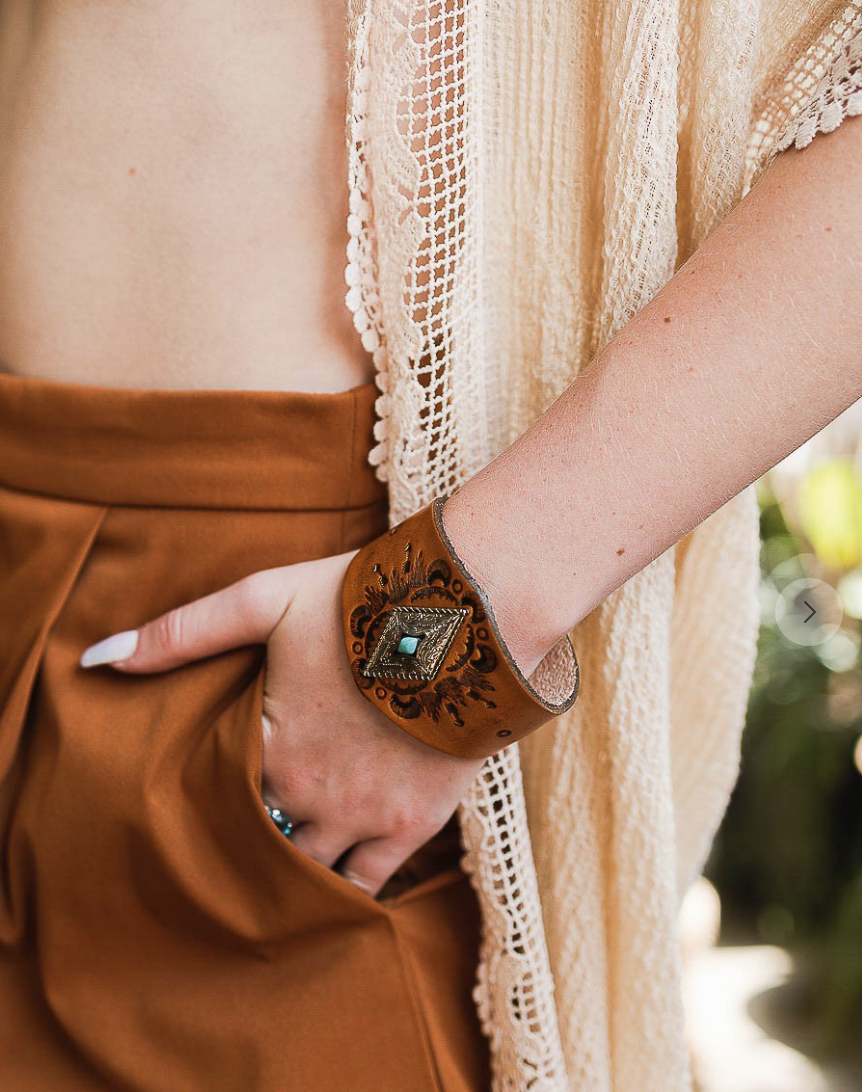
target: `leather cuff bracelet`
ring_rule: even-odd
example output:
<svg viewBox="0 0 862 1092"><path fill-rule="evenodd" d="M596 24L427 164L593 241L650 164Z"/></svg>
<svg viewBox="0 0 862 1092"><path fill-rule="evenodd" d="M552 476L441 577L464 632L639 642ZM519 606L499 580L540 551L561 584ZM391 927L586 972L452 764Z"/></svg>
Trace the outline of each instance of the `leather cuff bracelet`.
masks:
<svg viewBox="0 0 862 1092"><path fill-rule="evenodd" d="M436 749L465 758L484 758L519 740L574 704L579 690L579 666L568 634L553 646L528 681L519 670L499 632L490 603L458 558L442 524L441 509L449 494L444 494L360 549L348 565L342 587L342 606L344 637L354 680L367 699L409 734Z"/></svg>

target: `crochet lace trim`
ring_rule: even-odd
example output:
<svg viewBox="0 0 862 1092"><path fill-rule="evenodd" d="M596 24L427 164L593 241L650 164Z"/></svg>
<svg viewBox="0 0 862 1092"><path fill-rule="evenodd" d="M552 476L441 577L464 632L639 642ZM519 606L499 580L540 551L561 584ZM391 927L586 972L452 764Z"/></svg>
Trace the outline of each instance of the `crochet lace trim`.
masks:
<svg viewBox="0 0 862 1092"><path fill-rule="evenodd" d="M808 146L817 134L834 131L845 117L862 114L862 1L850 0L846 5L799 55L778 86L766 89L766 100L756 112L756 119L748 149L748 181L746 191L756 182L778 153L792 146L802 149Z"/></svg>
<svg viewBox="0 0 862 1092"><path fill-rule="evenodd" d="M376 384L380 393L375 402L374 438L377 442L367 457L377 478L384 482L388 480L390 400L388 357L383 333L374 240L371 224L370 169L367 156L369 123L369 90L371 79L369 60L369 13L361 1L351 3L349 23L348 102L346 125L349 189L347 263L344 276L348 287L345 301L364 348L372 354Z"/></svg>
<svg viewBox="0 0 862 1092"><path fill-rule="evenodd" d="M835 54L829 67L819 80L811 97L799 111L790 119L776 139L774 149L776 153L787 148L792 144L800 150L811 143L817 133L827 133L835 130L845 117L862 114L862 29L855 29L851 23L847 31L853 31L848 38L838 40Z"/></svg>

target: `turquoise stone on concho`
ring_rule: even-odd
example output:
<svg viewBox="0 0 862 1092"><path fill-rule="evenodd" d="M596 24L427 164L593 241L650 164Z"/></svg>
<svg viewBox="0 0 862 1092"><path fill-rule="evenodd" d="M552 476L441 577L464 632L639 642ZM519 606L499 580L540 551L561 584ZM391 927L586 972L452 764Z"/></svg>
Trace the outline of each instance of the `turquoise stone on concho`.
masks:
<svg viewBox="0 0 862 1092"><path fill-rule="evenodd" d="M391 608L385 623L371 648L368 661L361 669L363 674L369 677L421 680L430 680L435 678L456 635L471 613L470 608L417 607L398 605Z"/></svg>

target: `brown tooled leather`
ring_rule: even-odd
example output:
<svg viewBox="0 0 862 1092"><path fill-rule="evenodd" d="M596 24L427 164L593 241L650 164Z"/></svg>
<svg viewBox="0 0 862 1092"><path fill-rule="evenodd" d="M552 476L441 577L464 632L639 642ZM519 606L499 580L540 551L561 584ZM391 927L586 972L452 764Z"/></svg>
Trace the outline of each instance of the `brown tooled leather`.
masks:
<svg viewBox="0 0 862 1092"><path fill-rule="evenodd" d="M554 701L541 695L522 674L510 656L495 621L490 603L456 554L442 524L441 509L448 495L442 495L365 546L350 560L341 590L344 637L354 681L367 699L410 735L439 750L465 758L484 758L519 740L571 706L577 698L579 679L576 656L567 635L564 642L571 687ZM541 664L532 678L541 678Z"/></svg>

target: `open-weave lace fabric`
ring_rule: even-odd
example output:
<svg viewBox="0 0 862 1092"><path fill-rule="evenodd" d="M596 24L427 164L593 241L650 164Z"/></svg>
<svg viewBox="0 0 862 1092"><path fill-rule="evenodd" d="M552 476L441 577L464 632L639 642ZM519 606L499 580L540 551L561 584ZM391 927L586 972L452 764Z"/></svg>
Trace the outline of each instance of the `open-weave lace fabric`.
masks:
<svg viewBox="0 0 862 1092"><path fill-rule="evenodd" d="M365 347L373 353L380 392L372 464L389 487L392 525L471 476L528 428L626 321L647 303L744 195L777 151L834 129L845 115L862 112L862 0L364 0L350 0L347 140L350 196L347 302ZM492 1049L494 1092L682 1092L691 1086L681 998L677 920L680 898L702 867L735 780L757 636L758 511L749 487L612 595L571 633L582 665L582 695L570 712L489 760L459 808L466 870L479 896L484 928L474 1000Z"/></svg>

